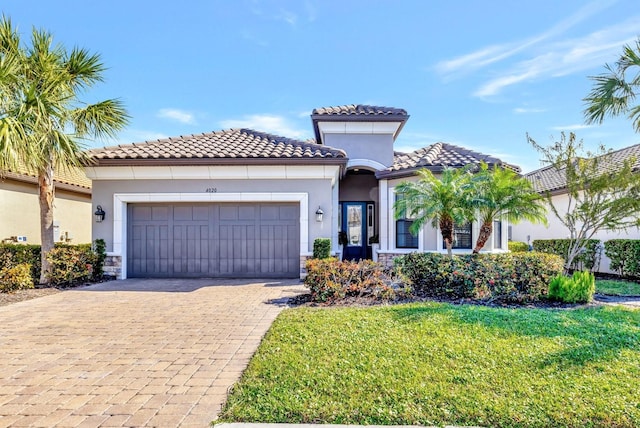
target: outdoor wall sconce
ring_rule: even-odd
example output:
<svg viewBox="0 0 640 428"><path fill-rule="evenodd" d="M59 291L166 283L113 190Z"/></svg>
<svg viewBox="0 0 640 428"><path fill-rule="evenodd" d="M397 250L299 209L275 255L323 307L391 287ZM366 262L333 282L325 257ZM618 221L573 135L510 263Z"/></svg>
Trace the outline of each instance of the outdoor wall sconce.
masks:
<svg viewBox="0 0 640 428"><path fill-rule="evenodd" d="M323 217L324 213L320 206L319 206L315 213L316 217L316 221L318 222L322 222L323 221Z"/></svg>
<svg viewBox="0 0 640 428"><path fill-rule="evenodd" d="M101 205L98 205L96 210L94 214L95 220L97 223L101 223L104 219L106 214L104 210L102 209Z"/></svg>

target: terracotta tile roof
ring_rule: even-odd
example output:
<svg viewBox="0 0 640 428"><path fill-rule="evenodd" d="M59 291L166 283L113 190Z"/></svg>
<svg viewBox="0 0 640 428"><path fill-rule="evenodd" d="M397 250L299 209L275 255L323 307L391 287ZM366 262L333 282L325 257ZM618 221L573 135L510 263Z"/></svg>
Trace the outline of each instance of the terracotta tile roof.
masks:
<svg viewBox="0 0 640 428"><path fill-rule="evenodd" d="M344 151L310 142L300 141L247 129L231 129L221 131L162 139L131 144L108 147L92 150L89 153L100 165L101 161L116 160L131 160L173 162L180 160L185 161L191 161L242 160L272 160L276 159L297 160L347 159Z"/></svg>
<svg viewBox="0 0 640 428"><path fill-rule="evenodd" d="M453 145L439 142L423 148L414 151L410 153L394 152L394 162L392 166L378 173L378 177L384 177L398 175L408 175L418 169L426 168L435 172L440 171L446 167L458 168L463 167L469 164L479 164L483 162L491 166L498 165L520 172L519 167L508 164L496 157L484 154Z"/></svg>
<svg viewBox="0 0 640 428"><path fill-rule="evenodd" d="M524 175L533 185L536 191L541 192L549 192L561 190L566 186L565 174L564 169L558 170L552 166L547 166L528 173ZM611 152L607 162L602 162L598 165L599 169L599 173L604 173L608 170L612 170L620 166L626 159L634 158L633 170L640 171L640 144L638 144Z"/></svg>
<svg viewBox="0 0 640 428"><path fill-rule="evenodd" d="M67 186L71 186L71 188L91 189L92 185L92 181L88 178L86 176L83 168L72 168L68 170L62 169L54 170L54 183L58 186L62 185L69 189ZM18 180L33 183L37 183L37 174L30 172L26 168L21 168L17 171L7 171L3 173L0 173L0 178L4 176Z"/></svg>
<svg viewBox="0 0 640 428"><path fill-rule="evenodd" d="M314 109L311 116L319 116L321 115L334 116L407 116L406 110L397 108L380 106L376 106L357 104L349 104L351 105L335 106Z"/></svg>

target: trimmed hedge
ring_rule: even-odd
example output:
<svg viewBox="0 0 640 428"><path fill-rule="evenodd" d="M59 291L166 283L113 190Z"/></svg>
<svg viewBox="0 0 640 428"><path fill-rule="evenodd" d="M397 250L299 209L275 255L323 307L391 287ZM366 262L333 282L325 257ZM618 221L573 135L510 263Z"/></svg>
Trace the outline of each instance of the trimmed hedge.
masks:
<svg viewBox="0 0 640 428"><path fill-rule="evenodd" d="M508 243L508 247L509 251L514 252L525 252L529 251L529 246L526 242L516 241L509 241Z"/></svg>
<svg viewBox="0 0 640 428"><path fill-rule="evenodd" d="M49 275L52 285L68 284L79 281L98 280L102 278L104 261L106 257L104 240L95 240L96 251L93 250L91 244L82 244L74 245L62 243L56 243L54 248L49 254L49 260L52 264L52 270ZM41 271L40 245L6 244L0 244L0 270L13 268L24 264L30 266L30 275L33 283L39 283Z"/></svg>
<svg viewBox="0 0 640 428"><path fill-rule="evenodd" d="M574 270L593 270L600 258L599 248L600 240L594 239L590 239L586 240L585 251L574 258L573 265L569 267ZM535 240L532 242L534 251L558 255L566 260L570 245L572 241L571 239L547 239L545 240Z"/></svg>
<svg viewBox="0 0 640 428"><path fill-rule="evenodd" d="M313 300L319 302L330 302L350 297L367 297L379 300L395 300L407 290L396 287L391 274L381 264L368 260L361 260L357 262L349 261L340 261L334 258L308 259L306 263L307 275L304 280L304 284L310 289Z"/></svg>
<svg viewBox="0 0 640 428"><path fill-rule="evenodd" d="M313 247L313 258L318 259L324 259L330 257L331 249L331 240L328 238L318 238L314 240Z"/></svg>
<svg viewBox="0 0 640 428"><path fill-rule="evenodd" d="M413 253L394 259L395 266L410 283L416 292L429 296L453 298L469 298L486 301L490 300L523 303L536 301L547 295L549 281L563 272L563 259L556 255L534 252L517 253L462 255L451 258L441 253Z"/></svg>
<svg viewBox="0 0 640 428"><path fill-rule="evenodd" d="M622 276L633 277L640 278L640 240L620 239L614 239L605 242L605 255L611 260L610 267L611 270L616 271Z"/></svg>

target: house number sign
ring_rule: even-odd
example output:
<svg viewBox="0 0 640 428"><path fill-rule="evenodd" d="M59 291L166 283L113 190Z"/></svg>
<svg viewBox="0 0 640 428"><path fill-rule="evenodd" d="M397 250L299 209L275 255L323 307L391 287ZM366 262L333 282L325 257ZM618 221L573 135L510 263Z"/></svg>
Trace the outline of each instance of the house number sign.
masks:
<svg viewBox="0 0 640 428"><path fill-rule="evenodd" d="M218 189L214 187L208 187L210 188L206 188L205 191L207 193L217 193Z"/></svg>

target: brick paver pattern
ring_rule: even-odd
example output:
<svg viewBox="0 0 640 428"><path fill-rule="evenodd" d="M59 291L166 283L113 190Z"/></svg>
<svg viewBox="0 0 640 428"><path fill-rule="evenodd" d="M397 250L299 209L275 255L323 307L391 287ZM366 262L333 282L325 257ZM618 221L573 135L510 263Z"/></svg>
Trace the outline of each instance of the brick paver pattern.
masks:
<svg viewBox="0 0 640 428"><path fill-rule="evenodd" d="M40 426L45 427L195 426L206 427L220 411L230 387L237 381L270 325L283 308L283 300L303 290L298 280L263 282L228 280L131 280L104 283L0 307L0 427Z"/></svg>

